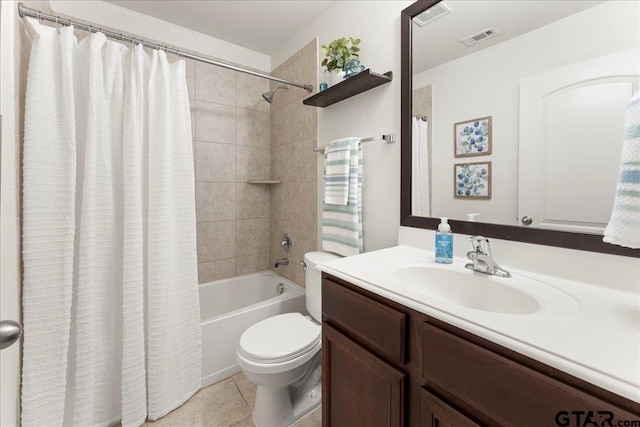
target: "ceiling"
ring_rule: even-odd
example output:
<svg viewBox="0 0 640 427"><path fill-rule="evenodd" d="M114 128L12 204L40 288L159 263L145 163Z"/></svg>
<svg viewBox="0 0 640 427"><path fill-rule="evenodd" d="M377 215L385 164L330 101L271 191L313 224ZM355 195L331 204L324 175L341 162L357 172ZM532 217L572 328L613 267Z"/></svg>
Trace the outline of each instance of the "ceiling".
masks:
<svg viewBox="0 0 640 427"><path fill-rule="evenodd" d="M290 37L302 29L305 25L328 7L333 1L271 0L267 1L241 0L232 1L214 0L203 1L181 0L144 1L138 0L105 0L110 3L190 29L252 50L270 56Z"/></svg>
<svg viewBox="0 0 640 427"><path fill-rule="evenodd" d="M167 0L155 1L133 0L104 0L110 3L202 33L269 56L273 56L284 43L334 2L326 0ZM414 25L414 75L434 66L502 42L600 3L603 0L559 0L551 1L529 0L493 0L486 1L444 0L453 12L422 27ZM498 36L468 48L459 40L489 27L494 26L500 32ZM429 53L421 56L417 50Z"/></svg>
<svg viewBox="0 0 640 427"><path fill-rule="evenodd" d="M417 74L435 66L503 42L601 3L601 0L556 0L552 1L528 0L504 0L482 1L445 0L442 2L451 8L452 12L432 21L423 27L413 24L413 73ZM492 26L499 31L499 35L468 47L459 40L484 30Z"/></svg>

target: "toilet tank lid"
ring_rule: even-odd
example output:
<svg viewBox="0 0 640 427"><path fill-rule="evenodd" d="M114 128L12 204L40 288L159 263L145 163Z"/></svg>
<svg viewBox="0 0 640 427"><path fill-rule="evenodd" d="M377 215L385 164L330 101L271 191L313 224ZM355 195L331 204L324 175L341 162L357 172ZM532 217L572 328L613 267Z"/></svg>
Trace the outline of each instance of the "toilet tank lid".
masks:
<svg viewBox="0 0 640 427"><path fill-rule="evenodd" d="M333 260L338 259L343 257L332 253L320 251L314 251L305 253L304 258L305 263L308 267L312 266Z"/></svg>

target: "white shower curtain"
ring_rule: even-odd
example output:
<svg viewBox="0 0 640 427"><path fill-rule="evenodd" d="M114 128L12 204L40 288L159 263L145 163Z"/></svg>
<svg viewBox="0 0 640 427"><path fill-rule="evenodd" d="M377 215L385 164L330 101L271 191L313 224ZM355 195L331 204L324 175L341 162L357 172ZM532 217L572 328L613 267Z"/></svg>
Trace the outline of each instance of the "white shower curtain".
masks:
<svg viewBox="0 0 640 427"><path fill-rule="evenodd" d="M22 398L22 426L107 426L122 420L123 426L141 425L147 417L155 420L182 404L201 387L201 349L196 250L194 180L189 106L183 61L168 62L165 52L155 51L149 56L139 45L131 50L97 32L77 43L70 26L56 30L29 19L34 35L28 74L25 114L23 181L23 292L24 336Z"/></svg>
<svg viewBox="0 0 640 427"><path fill-rule="evenodd" d="M429 152L428 129L428 122L419 117L412 117L412 215L419 216L431 216L430 209L430 190L429 167L430 163Z"/></svg>

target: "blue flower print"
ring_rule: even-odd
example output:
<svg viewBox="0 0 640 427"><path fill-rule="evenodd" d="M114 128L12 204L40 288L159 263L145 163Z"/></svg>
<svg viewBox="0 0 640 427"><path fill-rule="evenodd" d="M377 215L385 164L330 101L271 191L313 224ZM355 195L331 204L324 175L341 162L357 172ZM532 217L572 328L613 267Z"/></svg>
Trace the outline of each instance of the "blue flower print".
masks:
<svg viewBox="0 0 640 427"><path fill-rule="evenodd" d="M480 197L488 195L488 168L482 166L484 164L468 164L466 165L460 165L461 167L456 174L456 195L464 197L465 196L476 196Z"/></svg>
<svg viewBox="0 0 640 427"><path fill-rule="evenodd" d="M461 155L467 155L479 153L485 153L489 151L489 119L484 119L473 122L472 126L471 124L458 129L456 136L456 154Z"/></svg>

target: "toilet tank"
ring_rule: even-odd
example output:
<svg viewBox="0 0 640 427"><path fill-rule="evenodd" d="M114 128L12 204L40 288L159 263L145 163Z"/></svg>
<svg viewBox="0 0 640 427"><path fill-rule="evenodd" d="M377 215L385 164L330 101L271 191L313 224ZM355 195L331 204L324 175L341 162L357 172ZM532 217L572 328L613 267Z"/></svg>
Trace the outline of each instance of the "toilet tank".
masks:
<svg viewBox="0 0 640 427"><path fill-rule="evenodd" d="M313 252L309 252L304 255L304 261L306 265L305 279L306 281L306 308L310 315L318 322L322 322L321 315L322 304L321 301L321 272L316 269L316 265L340 258L340 256L330 253L318 251Z"/></svg>

